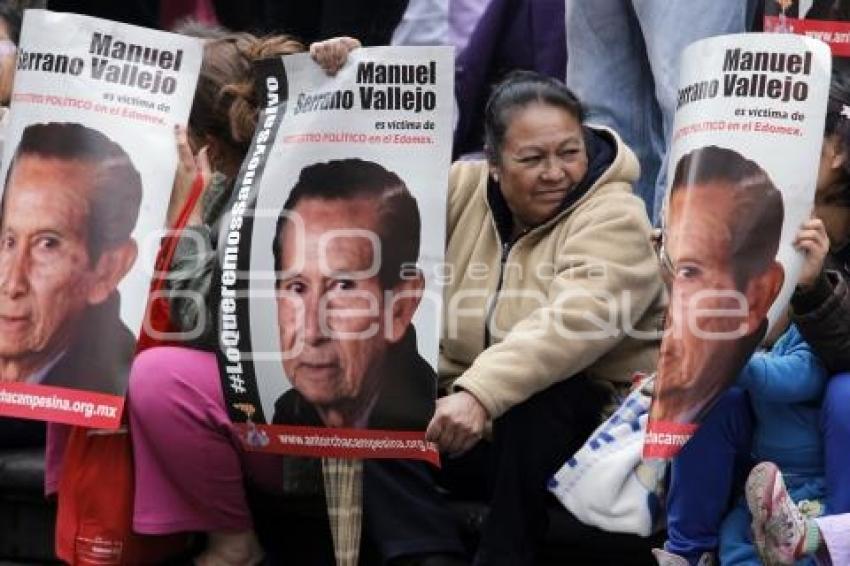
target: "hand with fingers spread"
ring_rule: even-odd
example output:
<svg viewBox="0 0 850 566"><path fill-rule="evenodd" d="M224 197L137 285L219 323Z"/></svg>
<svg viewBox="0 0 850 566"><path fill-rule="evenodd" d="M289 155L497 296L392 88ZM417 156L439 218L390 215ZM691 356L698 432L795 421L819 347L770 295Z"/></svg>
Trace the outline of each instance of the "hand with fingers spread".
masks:
<svg viewBox="0 0 850 566"><path fill-rule="evenodd" d="M208 150L207 146L202 147L197 154L193 154L189 141L186 127L175 125L175 133L179 160L167 213L167 226L173 226L186 203L196 178L200 175L204 184L204 191L208 186L213 173L208 156ZM197 225L202 223L201 206L202 199L198 199L189 217L188 225Z"/></svg>
<svg viewBox="0 0 850 566"><path fill-rule="evenodd" d="M314 43L310 45L309 51L312 57L327 74L333 76L342 68L346 62L350 52L361 46L360 40L350 37L337 37L330 39Z"/></svg>
<svg viewBox="0 0 850 566"><path fill-rule="evenodd" d="M460 391L437 400L435 413L426 431L426 439L437 444L442 452L453 454L463 453L473 447L481 438L487 421L489 417L486 409L473 395L466 391Z"/></svg>
<svg viewBox="0 0 850 566"><path fill-rule="evenodd" d="M794 243L795 248L804 253L805 258L798 283L798 287L805 290L814 284L823 268L825 258L829 250L830 244L823 221L816 217L812 217L803 223L796 236Z"/></svg>

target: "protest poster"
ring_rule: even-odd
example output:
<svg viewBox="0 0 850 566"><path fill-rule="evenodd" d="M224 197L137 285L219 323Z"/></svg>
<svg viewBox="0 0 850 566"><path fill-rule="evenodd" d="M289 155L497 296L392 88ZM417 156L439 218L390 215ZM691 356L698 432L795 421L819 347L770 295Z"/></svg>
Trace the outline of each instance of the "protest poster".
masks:
<svg viewBox="0 0 850 566"><path fill-rule="evenodd" d="M220 269L215 280L219 295L219 364L229 413L249 449L306 456L353 458L415 458L436 461L437 452L423 437L434 408L442 295L437 281L444 254L446 192L450 155L453 65L450 48L432 48L375 48L355 50L337 76L327 76L306 53L268 60L257 68L263 112L235 187L233 200L220 233Z"/></svg>
<svg viewBox="0 0 850 566"><path fill-rule="evenodd" d="M798 228L811 214L823 136L831 65L829 49L822 41L791 34L742 34L711 38L691 44L683 53L676 114L669 157L668 188L662 216L662 238L659 255L670 298L660 352L657 379L643 452L644 459L672 458L689 439L718 396L732 383L747 360L785 310L799 275L803 257L791 245Z"/></svg>
<svg viewBox="0 0 850 566"><path fill-rule="evenodd" d="M822 40L829 45L835 57L850 57L850 6L835 0L764 0L764 28L765 32L794 33Z"/></svg>
<svg viewBox="0 0 850 566"><path fill-rule="evenodd" d="M79 15L30 10L24 16L3 158L2 243L0 262L0 415L47 420L90 427L116 428L120 423L129 370L143 316L177 163L174 127L187 122L202 58L202 42L197 39Z"/></svg>

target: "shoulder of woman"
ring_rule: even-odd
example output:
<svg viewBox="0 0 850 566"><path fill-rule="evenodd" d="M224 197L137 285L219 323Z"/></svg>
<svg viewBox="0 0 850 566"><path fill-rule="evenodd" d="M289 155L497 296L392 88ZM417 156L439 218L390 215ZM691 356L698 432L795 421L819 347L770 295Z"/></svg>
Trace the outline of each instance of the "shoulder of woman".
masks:
<svg viewBox="0 0 850 566"><path fill-rule="evenodd" d="M644 201L635 194L630 183L622 180L610 180L597 185L585 201L581 203L579 208L586 210L594 210L606 214L619 215L625 213L639 213L646 214Z"/></svg>
<svg viewBox="0 0 850 566"><path fill-rule="evenodd" d="M618 181L614 181L599 186L594 191L585 201L580 203L571 215L573 226L598 225L619 226L628 230L637 229L648 234L652 228L643 200L634 194L629 183Z"/></svg>
<svg viewBox="0 0 850 566"><path fill-rule="evenodd" d="M486 186L489 169L485 161L475 160L477 161L458 161L452 164L449 177L449 203L451 207L458 201L468 201L479 187Z"/></svg>
<svg viewBox="0 0 850 566"><path fill-rule="evenodd" d="M589 125L586 127L600 137L606 139L609 144L613 146L614 154L613 160L610 164L607 171L601 177L608 182L620 181L628 183L633 183L638 180L640 173L640 166L637 157L616 131L606 126L598 125Z"/></svg>
<svg viewBox="0 0 850 566"><path fill-rule="evenodd" d="M460 160L455 162L451 165L450 172L450 183L453 189L455 185L462 184L477 183L486 178L489 171L486 161L480 160Z"/></svg>

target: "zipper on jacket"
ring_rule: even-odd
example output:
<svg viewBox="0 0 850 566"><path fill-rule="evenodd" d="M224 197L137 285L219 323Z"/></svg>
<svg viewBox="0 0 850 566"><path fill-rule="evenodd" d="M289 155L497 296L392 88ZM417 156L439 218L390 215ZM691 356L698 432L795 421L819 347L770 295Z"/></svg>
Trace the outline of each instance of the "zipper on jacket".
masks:
<svg viewBox="0 0 850 566"><path fill-rule="evenodd" d="M505 267L506 263L512 244L511 242L506 242L501 245L500 271L497 284L484 321L484 349L488 348L491 342L490 323L494 314L499 293L503 284Z"/></svg>
<svg viewBox="0 0 850 566"><path fill-rule="evenodd" d="M520 233L516 238L509 242L501 243L501 252L499 276L492 300L489 306L484 322L484 349L488 348L491 343L491 336L489 328L492 319L494 315L498 297L504 282L504 278L505 266L510 252L520 239L533 230L527 228Z"/></svg>

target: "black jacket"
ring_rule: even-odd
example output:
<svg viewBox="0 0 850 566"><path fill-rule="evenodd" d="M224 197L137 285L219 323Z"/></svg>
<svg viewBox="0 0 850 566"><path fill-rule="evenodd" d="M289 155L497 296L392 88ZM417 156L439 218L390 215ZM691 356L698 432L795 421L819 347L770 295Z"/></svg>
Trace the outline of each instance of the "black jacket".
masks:
<svg viewBox="0 0 850 566"><path fill-rule="evenodd" d="M383 368L383 380L377 401L368 420L368 428L388 430L425 430L434 412L435 406L437 377L435 371L419 354L417 350L415 333L412 326L400 343L389 349ZM291 388L277 399L272 423L311 426L324 426L315 408L296 389Z"/></svg>
<svg viewBox="0 0 850 566"><path fill-rule="evenodd" d="M120 319L120 300L116 292L104 303L90 308L78 325L78 332L76 338L67 351L40 383L44 385L65 387L123 396L126 392L130 367L136 347L136 338Z"/></svg>
<svg viewBox="0 0 850 566"><path fill-rule="evenodd" d="M811 346L831 372L836 373L850 370L850 292L847 285L850 280L850 243L827 256L824 269L810 290L804 292L798 289L792 297L792 320L798 327L804 338Z"/></svg>

